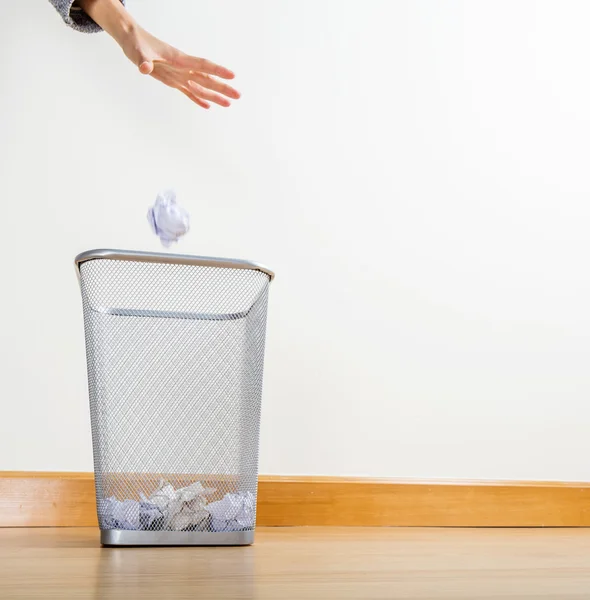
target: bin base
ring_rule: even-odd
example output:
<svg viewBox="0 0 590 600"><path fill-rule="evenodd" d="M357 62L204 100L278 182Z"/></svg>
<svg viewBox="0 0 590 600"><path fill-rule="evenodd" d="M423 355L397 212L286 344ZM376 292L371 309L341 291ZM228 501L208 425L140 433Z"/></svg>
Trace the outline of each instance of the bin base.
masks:
<svg viewBox="0 0 590 600"><path fill-rule="evenodd" d="M101 530L101 544L107 546L227 546L250 545L254 540L254 530L230 532L197 532L153 531L109 530Z"/></svg>

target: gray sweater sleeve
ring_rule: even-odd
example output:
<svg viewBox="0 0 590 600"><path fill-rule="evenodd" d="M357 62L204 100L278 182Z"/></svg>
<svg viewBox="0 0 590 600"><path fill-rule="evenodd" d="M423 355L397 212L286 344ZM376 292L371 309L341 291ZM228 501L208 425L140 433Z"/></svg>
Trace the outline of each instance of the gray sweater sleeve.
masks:
<svg viewBox="0 0 590 600"><path fill-rule="evenodd" d="M101 31L101 27L97 24L78 6L76 6L75 0L49 0L56 9L67 25L78 31L89 33ZM125 5L125 0L120 1Z"/></svg>

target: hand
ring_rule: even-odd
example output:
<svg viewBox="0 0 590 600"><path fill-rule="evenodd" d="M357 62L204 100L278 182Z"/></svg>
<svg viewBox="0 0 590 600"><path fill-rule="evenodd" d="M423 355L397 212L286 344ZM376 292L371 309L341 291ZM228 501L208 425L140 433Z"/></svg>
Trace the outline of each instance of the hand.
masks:
<svg viewBox="0 0 590 600"><path fill-rule="evenodd" d="M234 78L233 72L208 60L191 56L186 54L157 38L138 26L121 40L120 44L125 54L139 69L142 74L149 75L168 86L177 89L202 108L209 109L212 102L224 107L230 107L230 99L236 99L241 98L239 92L218 78L229 80Z"/></svg>
<svg viewBox="0 0 590 600"><path fill-rule="evenodd" d="M239 92L219 79L234 79L234 73L205 59L190 56L153 36L138 25L119 0L79 0L78 4L89 16L113 37L121 47L126 55L139 69L141 73L151 76L170 87L177 89L195 103L205 109L210 109L210 102L226 107L230 106L229 98L237 100L240 96Z"/></svg>

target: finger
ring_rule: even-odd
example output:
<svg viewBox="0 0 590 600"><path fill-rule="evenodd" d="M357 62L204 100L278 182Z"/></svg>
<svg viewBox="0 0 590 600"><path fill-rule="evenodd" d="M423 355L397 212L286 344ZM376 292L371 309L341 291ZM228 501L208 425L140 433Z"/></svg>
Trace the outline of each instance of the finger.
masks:
<svg viewBox="0 0 590 600"><path fill-rule="evenodd" d="M192 72L190 78L197 83L208 89L218 92L230 98L239 99L241 95L237 90L227 84L205 74Z"/></svg>
<svg viewBox="0 0 590 600"><path fill-rule="evenodd" d="M198 97L204 100L213 102L221 106L225 107L229 107L231 104L227 98L207 89L193 81L189 79L188 83L189 87L193 93Z"/></svg>
<svg viewBox="0 0 590 600"><path fill-rule="evenodd" d="M139 70L142 74L147 75L151 74L153 71L154 67L153 62L149 61L143 61L139 66Z"/></svg>
<svg viewBox="0 0 590 600"><path fill-rule="evenodd" d="M205 109L210 109L210 104L198 97L191 93L187 88L179 87L178 89L193 102L201 107Z"/></svg>
<svg viewBox="0 0 590 600"><path fill-rule="evenodd" d="M188 55L182 55L177 59L179 65L193 71L198 71L225 79L232 79L236 76L232 71L222 66L216 64L208 60Z"/></svg>

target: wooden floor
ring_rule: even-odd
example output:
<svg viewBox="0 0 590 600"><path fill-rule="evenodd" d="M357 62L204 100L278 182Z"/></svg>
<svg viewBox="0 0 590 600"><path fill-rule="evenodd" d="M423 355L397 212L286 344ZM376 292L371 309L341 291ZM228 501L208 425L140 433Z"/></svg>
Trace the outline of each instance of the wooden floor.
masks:
<svg viewBox="0 0 590 600"><path fill-rule="evenodd" d="M0 529L0 599L43 598L68 599L159 599L188 598L202 600L216 598L239 599L434 599L460 600L525 599L590 599L590 529L478 529L421 529L313 528L259 529L254 546L238 548L100 548L96 529L16 529Z"/></svg>

